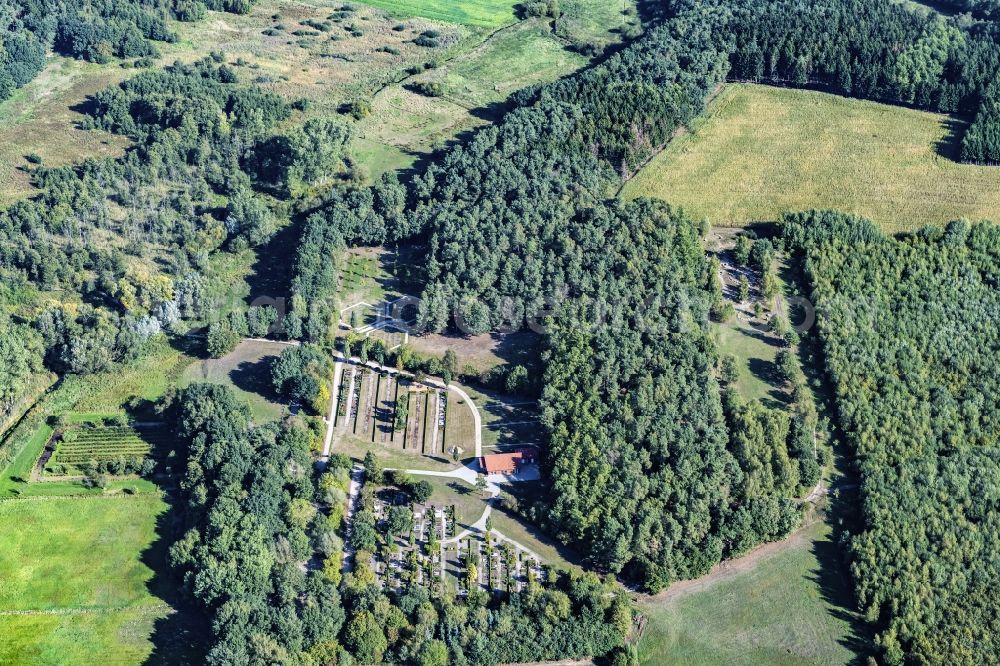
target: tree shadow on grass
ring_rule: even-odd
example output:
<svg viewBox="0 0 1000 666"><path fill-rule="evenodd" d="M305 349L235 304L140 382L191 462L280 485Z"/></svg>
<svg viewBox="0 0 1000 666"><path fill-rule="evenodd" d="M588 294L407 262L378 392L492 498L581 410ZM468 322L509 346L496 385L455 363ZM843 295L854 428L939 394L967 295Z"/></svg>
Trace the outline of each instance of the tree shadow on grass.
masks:
<svg viewBox="0 0 1000 666"><path fill-rule="evenodd" d="M167 615L155 621L150 639L153 644L153 651L144 663L148 666L162 666L194 665L204 663L204 652L209 640L208 630L209 622L203 612L184 596L182 582L170 568L168 558L169 546L182 536L183 525L176 507L177 500L168 491L164 497L170 508L158 517L156 527L157 540L142 554L142 562L154 571L154 577L147 583L148 591L172 608Z"/></svg>
<svg viewBox="0 0 1000 666"><path fill-rule="evenodd" d="M740 327L739 331L748 337L762 342L772 347L781 348L785 346L784 341L774 335L768 333L763 325L751 324L746 327Z"/></svg>
<svg viewBox="0 0 1000 666"><path fill-rule="evenodd" d="M943 120L941 124L944 132L941 138L935 142L934 149L938 155L952 161L956 162L960 162L961 142L968 128L968 123L960 119L949 116Z"/></svg>
<svg viewBox="0 0 1000 666"><path fill-rule="evenodd" d="M839 520L834 523L829 517L825 518L834 528L829 539L817 539L812 544L811 549L819 564L819 568L810 579L816 586L824 600L831 606L829 611L832 616L848 624L851 632L838 642L854 654L851 663L857 666L865 665L867 657L875 652L873 640L873 629L858 611L849 564L849 556L845 548L840 542L847 530L857 530L857 508L860 501L857 486L850 477L842 477L833 482L827 516L838 516Z"/></svg>
<svg viewBox="0 0 1000 666"><path fill-rule="evenodd" d="M276 357L268 356L257 360L241 362L227 374L234 386L246 392L259 395L269 400L278 400L279 398L274 392L271 380L271 369Z"/></svg>
<svg viewBox="0 0 1000 666"><path fill-rule="evenodd" d="M449 488L454 492L459 495L470 495L474 492L474 488L470 487L466 484L455 481L452 481L447 484Z"/></svg>
<svg viewBox="0 0 1000 666"><path fill-rule="evenodd" d="M778 388L778 369L776 364L772 361L754 357L747 360L747 366L752 374L757 378L775 388Z"/></svg>
<svg viewBox="0 0 1000 666"><path fill-rule="evenodd" d="M287 302L290 297L291 282L293 275L295 253L298 247L303 227L302 224L293 223L279 229L268 242L257 248L256 256L251 273L245 278L250 290L245 300L245 305L271 305L286 312L291 304Z"/></svg>

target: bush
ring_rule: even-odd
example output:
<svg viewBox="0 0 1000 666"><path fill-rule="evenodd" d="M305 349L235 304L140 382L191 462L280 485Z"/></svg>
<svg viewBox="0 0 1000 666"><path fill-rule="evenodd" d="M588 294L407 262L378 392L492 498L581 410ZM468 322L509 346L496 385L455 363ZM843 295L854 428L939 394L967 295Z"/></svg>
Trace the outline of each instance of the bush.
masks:
<svg viewBox="0 0 1000 666"><path fill-rule="evenodd" d="M238 332L234 331L227 319L222 321L212 323L209 327L206 343L206 352L214 358L219 358L233 351L240 341L241 337Z"/></svg>
<svg viewBox="0 0 1000 666"><path fill-rule="evenodd" d="M413 91L428 97L441 97L444 93L444 86L438 82L427 82L425 81L412 84Z"/></svg>
<svg viewBox="0 0 1000 666"><path fill-rule="evenodd" d="M358 100L346 105L346 112L356 120L360 120L371 115L372 111L371 101L367 100Z"/></svg>

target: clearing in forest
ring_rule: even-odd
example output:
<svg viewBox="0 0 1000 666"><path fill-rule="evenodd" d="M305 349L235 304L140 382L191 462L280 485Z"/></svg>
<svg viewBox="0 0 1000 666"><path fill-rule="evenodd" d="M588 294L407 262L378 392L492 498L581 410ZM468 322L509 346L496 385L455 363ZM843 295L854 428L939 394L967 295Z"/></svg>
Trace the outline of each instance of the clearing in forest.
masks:
<svg viewBox="0 0 1000 666"><path fill-rule="evenodd" d="M287 410L283 399L275 395L271 378L271 365L288 346L282 343L263 340L244 340L230 353L220 358L198 360L188 366L181 380L181 386L203 382L228 385L249 405L256 421L263 422L279 419Z"/></svg>
<svg viewBox="0 0 1000 666"><path fill-rule="evenodd" d="M639 607L648 620L638 645L640 664L650 666L667 663L756 666L779 664L790 666L851 664L860 659L857 652L865 640L857 635L848 573L840 570L838 546L831 540L829 525L819 521L779 543L770 545L723 566L702 579L680 583L662 594L642 601Z"/></svg>
<svg viewBox="0 0 1000 666"><path fill-rule="evenodd" d="M363 0L368 4L386 10L395 16L404 17L416 16L459 24L484 27L499 27L515 20L513 7L515 3L511 0Z"/></svg>
<svg viewBox="0 0 1000 666"><path fill-rule="evenodd" d="M891 232L947 222L958 217L1000 219L1000 168L961 164L953 158L965 124L953 117L810 91L783 89L757 85L736 84L725 87L690 133L679 137L628 182L621 193L626 200L649 195L686 208L691 213L722 226L743 226L750 222L777 219L783 212L816 208L832 208L867 216Z"/></svg>

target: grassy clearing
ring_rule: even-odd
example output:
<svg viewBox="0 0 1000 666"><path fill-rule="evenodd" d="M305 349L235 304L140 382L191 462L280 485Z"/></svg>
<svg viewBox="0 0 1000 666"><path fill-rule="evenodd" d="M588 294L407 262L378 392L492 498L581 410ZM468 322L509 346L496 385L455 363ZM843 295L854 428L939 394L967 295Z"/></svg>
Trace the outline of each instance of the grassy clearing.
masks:
<svg viewBox="0 0 1000 666"><path fill-rule="evenodd" d="M721 354L730 354L736 357L739 373L736 383L736 389L745 398L760 401L767 404L783 401L785 397L775 376L776 370L775 359L780 348L780 341L772 335L743 320L735 320L731 322L712 324L712 331Z"/></svg>
<svg viewBox="0 0 1000 666"><path fill-rule="evenodd" d="M639 22L636 16L634 0L564 0L559 4L562 12L557 25L557 33L577 42L586 42L601 46L619 41L621 31Z"/></svg>
<svg viewBox="0 0 1000 666"><path fill-rule="evenodd" d="M497 394L492 394L477 400L483 423L483 445L485 454L493 452L493 448L519 444L538 443L541 437L541 426L535 403L519 398Z"/></svg>
<svg viewBox="0 0 1000 666"><path fill-rule="evenodd" d="M155 649L150 637L157 622L167 617L171 609L160 606L151 606L108 612L100 611L91 613L15 615L4 617L0 633L0 663L41 666L70 666L80 664L144 664Z"/></svg>
<svg viewBox="0 0 1000 666"><path fill-rule="evenodd" d="M159 604L163 602L151 596L147 586L154 573L141 557L155 539L157 519L167 510L167 504L158 496L141 495L132 497L83 499L75 498L0 502L0 578L6 582L0 589L0 611L66 609L111 608Z"/></svg>
<svg viewBox="0 0 1000 666"><path fill-rule="evenodd" d="M466 107L483 107L503 100L518 89L540 82L554 80L586 65L590 59L566 48L565 44L554 38L547 22L539 19L532 19L521 23L497 35L476 49L457 58L445 66L419 78L440 81L445 86L446 98Z"/></svg>
<svg viewBox="0 0 1000 666"><path fill-rule="evenodd" d="M460 368L476 372L480 372L504 363L523 364L530 368L537 363L541 337L527 329L506 335L490 334L471 336L425 334L410 337L408 344L418 353L441 357L448 348L455 352Z"/></svg>
<svg viewBox="0 0 1000 666"><path fill-rule="evenodd" d="M464 107L448 99L426 97L401 86L392 86L385 89L372 100L372 115L358 123L356 144L360 146L361 155L371 155L375 160L364 164L370 176L375 177L393 168L408 168L421 156L440 146L460 133L486 124L485 120L475 117Z"/></svg>
<svg viewBox="0 0 1000 666"><path fill-rule="evenodd" d="M17 91L12 98L0 104L0 205L6 205L33 191L26 154L37 153L47 166L58 166L78 162L84 158L120 155L128 144L127 139L104 132L79 130L75 125L84 117L73 109L90 95L123 79L127 72L115 66L104 66L53 56L45 69L36 79Z"/></svg>
<svg viewBox="0 0 1000 666"><path fill-rule="evenodd" d="M173 23L172 27L180 36L179 42L163 48L170 58L193 59L207 55L212 50L224 50L241 76L289 99L307 98L315 103L314 114L332 113L345 101L368 98L378 90L404 77L406 68L446 54L482 32L457 25L447 25L419 18L401 22L377 9L354 3L354 11L339 12L346 3L329 0L288 1L284 0L266 0L259 3L246 16L210 12L205 20L194 23ZM421 32L438 30L440 47L428 48L415 44L414 40ZM324 31L314 30L306 21L324 24Z"/></svg>
<svg viewBox="0 0 1000 666"><path fill-rule="evenodd" d="M474 487L460 480L438 478L427 476L415 476L414 479L420 481L427 481L433 488L432 495L426 504L438 507L444 507L454 505L456 509L457 528L456 533L467 528L479 520L486 509L487 503Z"/></svg>
<svg viewBox="0 0 1000 666"><path fill-rule="evenodd" d="M341 267L338 299L345 307L363 302L375 306L381 302L401 296L392 272L398 260L394 252L385 248L351 248L339 259ZM372 323L364 320L375 317L375 311L367 311L358 315L364 319L358 324Z"/></svg>
<svg viewBox="0 0 1000 666"><path fill-rule="evenodd" d="M416 16L459 24L484 27L499 27L515 20L513 9L515 3L511 0L363 0L368 4L386 10L395 16L404 17Z"/></svg>
<svg viewBox="0 0 1000 666"><path fill-rule="evenodd" d="M576 554L553 540L536 527L518 517L499 508L495 508L491 515L493 529L531 550L539 555L545 563L567 571L583 572L583 570L576 562L578 558Z"/></svg>
<svg viewBox="0 0 1000 666"><path fill-rule="evenodd" d="M447 395L447 406L445 427L444 431L445 437L445 449L449 450L457 446L463 451L463 455L475 455L475 425L469 405L453 391L449 391Z"/></svg>
<svg viewBox="0 0 1000 666"><path fill-rule="evenodd" d="M182 387L199 382L229 385L250 407L255 420L261 422L276 420L286 412L286 405L274 393L271 381L271 365L288 346L276 342L247 340L240 343L233 352L218 359L205 359L193 362L185 369L179 383Z"/></svg>
<svg viewBox="0 0 1000 666"><path fill-rule="evenodd" d="M748 85L729 85L721 92L692 133L678 138L625 186L622 197L654 196L685 207L693 214L723 226L740 226L753 221L777 219L784 211L814 208L835 208L868 216L891 232L932 224L941 224L959 217L1000 219L1000 169L960 164L952 160L957 136L961 136L962 124L946 116L812 92Z"/></svg>
<svg viewBox="0 0 1000 666"><path fill-rule="evenodd" d="M709 666L822 665L850 664L860 659L855 651L860 644L853 630L854 613L850 610L849 576L837 567L837 548L830 540L830 527L819 521L780 547L747 566L733 567L706 584L695 586L664 601L646 600L640 604L649 623L639 643L640 663L646 666L665 664Z"/></svg>

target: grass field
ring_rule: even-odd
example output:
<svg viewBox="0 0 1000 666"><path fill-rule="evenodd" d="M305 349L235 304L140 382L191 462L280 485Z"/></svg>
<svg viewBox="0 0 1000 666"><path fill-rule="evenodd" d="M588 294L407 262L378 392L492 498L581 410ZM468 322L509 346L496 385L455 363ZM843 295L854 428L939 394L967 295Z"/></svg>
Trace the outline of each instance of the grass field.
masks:
<svg viewBox="0 0 1000 666"><path fill-rule="evenodd" d="M0 580L0 612L10 613L0 623L0 663L34 665L95 663L142 664L153 650L152 635L155 621L165 617L172 609L149 589L155 573L149 564L160 560L150 549L156 538L157 522L168 508L158 494L118 498L74 498L0 502Z"/></svg>
<svg viewBox="0 0 1000 666"><path fill-rule="evenodd" d="M721 354L729 354L736 357L739 374L736 383L736 389L745 399L758 400L770 404L783 400L784 396L775 377L776 372L775 359L780 348L778 339L747 322L734 320L726 323L713 323L711 328Z"/></svg>
<svg viewBox="0 0 1000 666"><path fill-rule="evenodd" d="M837 567L836 547L830 542L828 525L817 522L776 550L761 557L750 566L734 566L707 584L693 586L666 601L646 600L639 605L649 621L639 643L640 663L644 666L674 665L679 666L832 666L859 662L858 650L865 643L855 635L855 618L850 609L849 575Z"/></svg>
<svg viewBox="0 0 1000 666"><path fill-rule="evenodd" d="M168 616L170 609L160 606L152 606L120 610L65 614L34 614L5 616L0 630L0 663L37 666L74 666L80 664L97 664L134 665L145 664L154 649L150 637L157 622Z"/></svg>
<svg viewBox="0 0 1000 666"><path fill-rule="evenodd" d="M139 556L154 541L157 518L168 508L159 496L141 495L122 498L73 498L27 501L5 501L0 504L0 577L5 583L0 589L0 610L84 609L98 607L117 607L161 603L150 596L147 587L154 573Z"/></svg>
<svg viewBox="0 0 1000 666"><path fill-rule="evenodd" d="M516 20L512 9L515 3L511 0L364 0L365 3L385 10L395 16L402 17L416 16L460 24L485 27L498 27Z"/></svg>
<svg viewBox="0 0 1000 666"><path fill-rule="evenodd" d="M677 139L623 187L622 197L655 196L687 208L693 214L723 226L741 226L749 222L776 219L785 211L813 208L835 208L868 216L891 232L932 224L942 224L961 216L1000 220L1000 168L958 164L952 158L964 125L946 116L812 92L753 85L729 85L721 92L691 133Z"/></svg>

